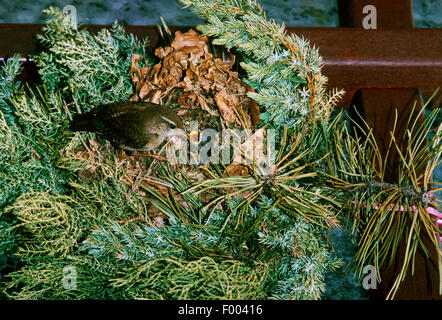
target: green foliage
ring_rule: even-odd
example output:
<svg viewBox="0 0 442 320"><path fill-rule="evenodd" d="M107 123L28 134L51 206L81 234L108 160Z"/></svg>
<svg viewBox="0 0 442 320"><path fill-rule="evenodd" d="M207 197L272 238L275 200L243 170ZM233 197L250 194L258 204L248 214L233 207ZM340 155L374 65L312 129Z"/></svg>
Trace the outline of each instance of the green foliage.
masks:
<svg viewBox="0 0 442 320"><path fill-rule="evenodd" d="M268 212L264 217L261 226L255 231L259 242L263 247L261 253L271 258L274 262L272 273L272 279L268 284L276 286L271 292L272 298L283 299L319 299L324 291L324 277L326 273L335 270L341 266L342 261L333 256L323 241L321 234L323 230L301 218L293 219L286 215L283 210L277 208L271 199L262 196L262 200L258 204L259 208Z"/></svg>
<svg viewBox="0 0 442 320"><path fill-rule="evenodd" d="M24 238L26 239L20 247L17 254L26 258L40 255L57 258L63 258L70 253L76 245L81 233L81 223L84 223L83 219L92 218L87 216L80 204L73 201L69 197L61 195L52 195L42 192L37 192L33 193L26 193L19 197L8 209L11 213L18 221L21 231L25 234Z"/></svg>
<svg viewBox="0 0 442 320"><path fill-rule="evenodd" d="M436 226L426 209L430 205L440 210L440 206L433 200L431 179L434 168L439 164L442 153L442 124L436 122L442 111L434 109L418 127L418 121L426 106L421 110L412 112L406 126L402 143L398 142L397 133L393 130L387 155L382 157L372 131L354 122L353 125L362 132L362 136L349 134L346 123L334 122L328 150L331 156L327 159L327 167L330 173L326 173L327 179L346 204L343 209L355 234L359 236L358 247L355 257L355 271L358 276L363 276L363 267L369 264L374 265L378 271L384 266L392 263L397 256L401 244L405 243L405 252L401 269L387 297L393 298L401 281L413 266L415 253L419 249L428 252L421 239L423 233L427 233L438 253L440 246ZM385 178L386 168L393 150L398 153L398 183L388 183ZM428 140L429 132L436 125L435 134ZM438 265L441 273L442 265Z"/></svg>
<svg viewBox="0 0 442 320"><path fill-rule="evenodd" d="M57 8L50 8L43 11L52 17L42 29L43 33L37 36L45 50L35 57L41 78L49 90L62 89L65 97L77 97L77 102L91 104L100 104L123 100L127 100L133 93L129 72L131 65L131 54L139 54L149 61L146 51L147 40L140 41L131 34L126 34L123 28L115 23L111 29L102 29L96 35L85 29L76 29L68 18Z"/></svg>
<svg viewBox="0 0 442 320"><path fill-rule="evenodd" d="M63 145L64 139L63 131L66 125L64 110L65 104L57 92L44 92L40 89L29 89L28 93L16 83L14 79L19 69L18 56L7 62L4 68L1 81L5 83L6 78L11 80L1 90L4 94L0 106L0 190L0 209L15 199L18 195L34 190L63 190L63 177L60 171L51 165L54 159L54 153ZM9 96L5 94L9 88L15 88L14 92L9 91Z"/></svg>
<svg viewBox="0 0 442 320"><path fill-rule="evenodd" d="M18 89L20 84L13 79L20 73L21 65L19 61L19 56L15 54L12 58L7 60L0 70L0 102L3 106L7 102L12 94Z"/></svg>
<svg viewBox="0 0 442 320"><path fill-rule="evenodd" d="M112 282L114 286L127 286L137 282L139 289L133 293L132 299L138 296L156 299L196 299L200 300L211 299L262 299L266 297L263 287L264 280L268 272L265 266L248 266L238 260L224 260L219 263L208 257L204 257L196 260L188 261L173 258L155 259L131 270L119 279Z"/></svg>
<svg viewBox="0 0 442 320"><path fill-rule="evenodd" d="M77 256L72 258L58 259L46 259L42 257L32 259L26 265L15 272L8 274L8 280L5 284L4 292L8 298L22 300L48 299L52 300L57 299L95 299L124 298L124 295L119 292L122 290L116 290L109 285L109 278L117 275L118 267L110 261L100 261L100 263L90 257L83 257ZM75 267L76 276L78 281L76 287L65 289L63 284L66 274L66 267Z"/></svg>
<svg viewBox="0 0 442 320"><path fill-rule="evenodd" d="M131 53L141 54L148 60L144 45L117 25L94 34L84 29L76 30L58 8L46 11L52 16L39 38L45 50L35 57L44 85L25 89L13 80L20 67L17 59L9 61L0 73L0 210L0 248L4 250L9 266L13 256L20 260L21 267L6 274L2 280L2 293L13 299L274 299L319 299L324 290L324 275L342 264L331 252L324 238L324 229L338 225L338 214L349 198L344 192L324 183L324 173L333 172L338 179L349 180L338 168L345 160L340 157L330 162L329 154L340 141L333 139L336 122L329 123L329 116L338 93L328 95L324 88L326 78L320 75L321 60L316 49L309 47L306 41L295 36L286 36L283 28L267 20L259 5L250 1L213 1L187 2L192 9L208 20L202 31L215 37L214 43L236 48L244 54L242 65L247 75L246 81L257 90L249 95L262 107L262 124L275 127L281 134L277 141L276 172L269 176L254 168L249 176L230 177L217 165L204 168L210 179L194 184L182 169L162 164L151 167L162 184L170 186L169 195L140 184L139 189L147 194L147 199L128 189L124 182L130 168L127 162L118 162L109 145L102 144L94 149L95 157L79 157L76 153L93 140L89 134L73 134L66 130L72 113L88 110L90 105L128 99L133 90L129 75ZM158 227L148 219L147 200L167 216L168 224ZM66 289L63 285L65 266L73 266L77 274L77 288ZM92 168L96 175L87 181L81 176ZM203 202L200 197L206 191L215 198ZM143 218L135 223L133 217Z"/></svg>
<svg viewBox="0 0 442 320"><path fill-rule="evenodd" d="M222 203L226 206L222 211L216 207L202 209L199 202L188 201L186 209L180 208L173 196L168 199L147 188L146 191L152 194L154 201L169 218L170 227L158 228L158 242L166 245L168 241L181 250L180 256L193 259L208 256L219 261L226 259L235 259L252 263L258 261L269 265L270 271L265 283L266 291L269 298L276 299L319 299L324 290L324 277L326 273L341 266L341 261L331 254L322 237L323 229L303 218L302 214L291 216L285 209L277 207L280 200L274 200L261 193L255 200L251 197L229 196ZM182 195L195 195L194 189L183 185L184 180L177 177L170 179L176 190L186 190ZM236 180L242 177L232 177L230 186L239 186ZM134 252L116 251L124 256L134 256ZM153 255L158 255L152 246L148 252ZM147 243L149 237L143 237L143 243ZM123 241L116 239L115 246ZM227 183L220 188L229 188Z"/></svg>
<svg viewBox="0 0 442 320"><path fill-rule="evenodd" d="M115 262L115 259L103 259L99 261L87 256L79 258L51 261L35 261L33 265L28 265L11 275L11 280L7 285L7 292L15 292L7 297L14 299L161 299L257 299L264 298L263 281L267 275L268 271L265 266L251 268L239 261L229 260L218 263L209 258L203 258L191 261L185 261L174 258L157 258L145 263L133 265L124 262ZM65 275L62 271L66 266L74 267L77 281L74 288L65 289L60 285L64 280ZM20 287L19 291L10 290Z"/></svg>
<svg viewBox="0 0 442 320"><path fill-rule="evenodd" d="M249 96L255 100L263 109L261 115L261 125L270 124L276 128L284 126L293 127L301 125L305 121L311 122L315 120L323 119L327 120L333 106L333 102L341 96L342 92L336 92L329 96L325 93L324 86L326 79L320 73L322 61L317 49L310 47L308 41L295 35L287 35L284 25L279 25L272 20L267 20L263 9L254 1L244 0L240 1L228 0L179 0L206 20L206 24L197 28L206 35L215 37L212 43L230 48L235 48L244 55L244 60L240 64L247 73L246 82L254 88L257 92L249 92Z"/></svg>

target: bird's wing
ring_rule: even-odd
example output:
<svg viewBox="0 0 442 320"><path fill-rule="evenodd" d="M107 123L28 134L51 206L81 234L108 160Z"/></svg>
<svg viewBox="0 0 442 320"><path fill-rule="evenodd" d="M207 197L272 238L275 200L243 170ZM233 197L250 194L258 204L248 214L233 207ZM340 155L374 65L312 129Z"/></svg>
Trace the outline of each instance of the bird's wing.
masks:
<svg viewBox="0 0 442 320"><path fill-rule="evenodd" d="M96 111L96 114L102 119L111 119L118 118L124 115L137 114L143 113L150 108L152 108L153 105L149 103L131 102L120 103L118 102L108 104L99 106Z"/></svg>
<svg viewBox="0 0 442 320"><path fill-rule="evenodd" d="M150 134L146 131L145 124L149 115L146 111L147 107L143 105L134 104L129 106L113 105L109 106L109 108L103 115L99 117L102 125L101 131L107 140L113 141L115 145L119 146L121 148L130 149L131 148L139 150L144 149L148 143L159 138L154 134Z"/></svg>

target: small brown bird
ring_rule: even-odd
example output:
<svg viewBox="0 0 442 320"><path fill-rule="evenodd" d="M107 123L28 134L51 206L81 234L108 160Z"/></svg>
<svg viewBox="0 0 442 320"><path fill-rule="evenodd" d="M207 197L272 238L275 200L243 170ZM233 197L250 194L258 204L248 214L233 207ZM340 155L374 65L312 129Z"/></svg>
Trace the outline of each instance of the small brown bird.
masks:
<svg viewBox="0 0 442 320"><path fill-rule="evenodd" d="M161 144L166 137L170 137L176 135L176 129L183 129L183 123L179 116L168 107L156 104L144 102L136 102L124 101L101 105L87 113L75 115L70 125L70 131L82 131L95 132L99 133L115 147L126 150L130 152L139 151L148 151L152 150Z"/></svg>

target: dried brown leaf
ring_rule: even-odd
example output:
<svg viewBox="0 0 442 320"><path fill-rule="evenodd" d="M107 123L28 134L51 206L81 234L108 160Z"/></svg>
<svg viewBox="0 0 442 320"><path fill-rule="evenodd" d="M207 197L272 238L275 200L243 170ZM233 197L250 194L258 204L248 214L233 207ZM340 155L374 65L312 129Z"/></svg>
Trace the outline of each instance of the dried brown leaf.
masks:
<svg viewBox="0 0 442 320"><path fill-rule="evenodd" d="M217 117L221 115L223 121L226 126L236 126L250 128L255 128L259 120L259 109L257 103L247 97L247 92L254 90L239 79L238 73L231 70L235 63L235 56L229 52L222 52L223 59L214 56L208 51L208 38L192 29L187 32L177 31L170 46L157 48L155 54L161 61L155 65L142 68L138 66L141 56L133 54L130 74L136 93L131 97L131 101L147 101L157 103L164 101L178 101L182 108L200 110L201 114L209 116L208 121L213 124L218 122L211 122L210 117ZM197 119L204 119L198 115Z"/></svg>
<svg viewBox="0 0 442 320"><path fill-rule="evenodd" d="M249 168L246 166L242 164L236 163L230 163L226 168L225 173L226 173L230 176L242 176L249 175L250 173Z"/></svg>

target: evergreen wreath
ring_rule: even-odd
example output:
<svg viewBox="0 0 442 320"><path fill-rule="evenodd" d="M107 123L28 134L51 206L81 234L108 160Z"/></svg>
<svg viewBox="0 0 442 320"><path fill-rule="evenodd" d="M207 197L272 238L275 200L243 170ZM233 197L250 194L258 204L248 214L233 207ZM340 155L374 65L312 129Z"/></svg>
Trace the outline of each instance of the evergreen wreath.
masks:
<svg viewBox="0 0 442 320"><path fill-rule="evenodd" d="M184 4L206 20L206 24L197 28L206 36L197 33L175 34L174 42L151 55L146 49L146 42L126 33L116 24L95 34L81 28L75 28L59 9L45 10L51 17L38 37L44 48L35 58L43 84L30 86L14 80L20 70L18 56L8 61L0 71L0 250L3 257L1 290L6 298L17 299L320 299L324 289L324 275L342 265L342 261L333 254L326 236L328 229L349 223L360 240L355 269L360 275L365 264L382 265L392 255L398 239L406 237L409 245L402 278L419 243L419 231L434 234L436 230L425 208L429 205L439 208L434 197L424 203L421 197L431 191L431 174L440 157L442 130L441 125L428 143L426 137L438 117L438 111L432 112L409 145L401 163L401 182L396 185L383 183L383 174L385 159L381 159L373 137L367 127L365 140L351 134L343 114L332 117L333 108L342 91L325 92L326 77L321 74L321 56L305 39L286 34L285 28L267 19L261 7L254 1L182 0ZM67 127L73 114L87 111L94 105L129 99L169 103L192 118L204 119L209 126L243 128L256 126L259 132L272 127L277 133L275 158L269 172L264 173L255 162L239 166L234 164L176 165L149 158L142 162L118 154L108 143L92 134L68 132ZM215 46L222 46L241 59L238 71L233 70L235 64L217 57ZM191 40L197 51L180 61L179 36ZM173 66L193 58L201 68L195 72L188 63L171 87ZM417 209L400 215L389 209L399 203ZM195 80L212 75L222 82L196 86ZM65 287L67 270L75 271L75 285ZM172 66L160 80L156 77L166 62ZM412 173L426 164L425 176L417 176ZM146 86L156 79L154 91ZM424 144L429 152L416 152ZM401 226L391 230L391 223Z"/></svg>

